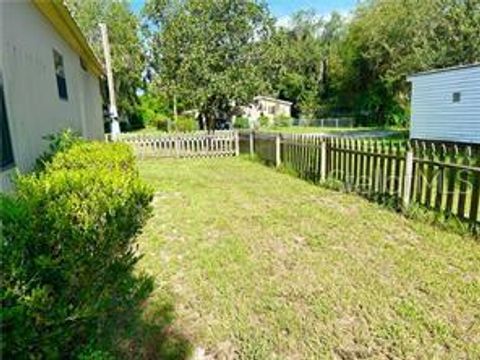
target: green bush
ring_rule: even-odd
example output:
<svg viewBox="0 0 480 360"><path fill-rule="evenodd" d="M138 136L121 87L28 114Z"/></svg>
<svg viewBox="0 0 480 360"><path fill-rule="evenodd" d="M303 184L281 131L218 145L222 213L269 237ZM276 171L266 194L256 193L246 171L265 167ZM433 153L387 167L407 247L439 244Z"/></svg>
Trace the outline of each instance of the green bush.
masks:
<svg viewBox="0 0 480 360"><path fill-rule="evenodd" d="M198 125L197 121L193 118L188 116L184 116L182 115L177 117L177 119L175 123L175 130L179 132L189 132L194 131L198 129Z"/></svg>
<svg viewBox="0 0 480 360"><path fill-rule="evenodd" d="M155 127L160 131L167 132L169 131L169 120L167 117L161 116L157 116L153 122Z"/></svg>
<svg viewBox="0 0 480 360"><path fill-rule="evenodd" d="M116 315L129 311L150 291L152 284L147 277L133 275L133 268L139 257L133 245L133 240L149 215L152 190L140 180L130 148L124 144L91 143L76 143L68 149L53 156L41 172L19 176L16 181L16 193L1 198L0 219L2 224L1 249L1 329L0 352L7 358L70 358L82 352L82 348L93 339L102 339L108 334L107 327L112 324Z"/></svg>
<svg viewBox="0 0 480 360"><path fill-rule="evenodd" d="M263 115L262 114L259 118L259 123L261 128L269 127L270 125L270 120L267 116Z"/></svg>
<svg viewBox="0 0 480 360"><path fill-rule="evenodd" d="M250 123L248 118L244 117L239 117L235 119L234 128L239 129L246 129L250 128Z"/></svg>
<svg viewBox="0 0 480 360"><path fill-rule="evenodd" d="M274 118L274 125L277 127L288 127L292 125L292 121L291 117L284 115L279 115Z"/></svg>
<svg viewBox="0 0 480 360"><path fill-rule="evenodd" d="M63 131L45 136L44 139L49 141L49 146L48 150L37 159L36 164L36 170L42 170L53 158L58 152L65 151L69 149L74 145L85 141L80 138L79 134L70 129L68 129Z"/></svg>

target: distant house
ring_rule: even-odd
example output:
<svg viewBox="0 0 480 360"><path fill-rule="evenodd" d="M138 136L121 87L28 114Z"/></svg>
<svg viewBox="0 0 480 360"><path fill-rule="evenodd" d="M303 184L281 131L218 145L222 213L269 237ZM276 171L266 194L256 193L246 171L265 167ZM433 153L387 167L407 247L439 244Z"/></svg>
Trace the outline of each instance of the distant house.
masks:
<svg viewBox="0 0 480 360"><path fill-rule="evenodd" d="M480 64L474 64L429 71L411 75L408 79L412 85L410 138L415 139L480 144Z"/></svg>
<svg viewBox="0 0 480 360"><path fill-rule="evenodd" d="M254 98L252 103L242 108L244 116L248 117L252 121L256 122L262 116L266 116L271 120L278 116L286 116L291 117L291 109L292 103L287 101L265 96L258 96Z"/></svg>
<svg viewBox="0 0 480 360"><path fill-rule="evenodd" d="M103 127L102 100L99 81L103 71L101 66L71 15L61 1L0 1L0 87L1 153L1 172L0 181L3 187L8 185L9 174L16 168L22 171L31 169L36 159L46 148L48 144L42 138L46 135L54 133L66 128L70 128L89 138L103 139Z"/></svg>

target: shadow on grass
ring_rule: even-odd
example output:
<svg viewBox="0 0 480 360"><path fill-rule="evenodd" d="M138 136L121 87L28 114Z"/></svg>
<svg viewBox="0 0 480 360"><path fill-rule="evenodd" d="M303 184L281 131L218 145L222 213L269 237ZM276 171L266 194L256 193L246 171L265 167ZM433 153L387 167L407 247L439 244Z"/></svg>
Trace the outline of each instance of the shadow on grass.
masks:
<svg viewBox="0 0 480 360"><path fill-rule="evenodd" d="M193 348L186 336L174 328L175 312L173 298L168 292L163 292L161 296L157 295L153 298L152 293L154 286L152 278L144 276L136 279L137 288L128 311L124 311L116 316L114 320L108 325L108 337L104 339L97 339L98 344L95 348L101 348L103 353L109 355L98 357L91 354L83 359L136 359L147 360L154 359L177 360L186 359L191 356Z"/></svg>

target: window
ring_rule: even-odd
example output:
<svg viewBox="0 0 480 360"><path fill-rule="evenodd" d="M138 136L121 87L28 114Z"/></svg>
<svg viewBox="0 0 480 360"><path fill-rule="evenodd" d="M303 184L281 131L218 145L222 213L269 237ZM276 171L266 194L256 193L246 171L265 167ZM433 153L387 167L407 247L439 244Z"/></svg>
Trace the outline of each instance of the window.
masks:
<svg viewBox="0 0 480 360"><path fill-rule="evenodd" d="M59 97L64 100L68 100L67 85L65 76L65 72L63 58L61 54L55 50L53 50L54 64L55 68L55 72L57 85Z"/></svg>
<svg viewBox="0 0 480 360"><path fill-rule="evenodd" d="M452 102L456 103L461 101L461 93L459 92L454 92L452 96Z"/></svg>
<svg viewBox="0 0 480 360"><path fill-rule="evenodd" d="M2 170L9 167L14 164L14 161L12 147L9 128L8 123L5 100L4 98L3 81L1 73L0 74L0 117L1 149L0 159L1 161L1 168Z"/></svg>

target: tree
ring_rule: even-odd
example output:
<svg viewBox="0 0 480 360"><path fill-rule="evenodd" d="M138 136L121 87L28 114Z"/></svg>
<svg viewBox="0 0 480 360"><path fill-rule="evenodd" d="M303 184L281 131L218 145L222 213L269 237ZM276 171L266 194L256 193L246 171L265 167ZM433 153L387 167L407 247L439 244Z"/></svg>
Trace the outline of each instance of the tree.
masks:
<svg viewBox="0 0 480 360"><path fill-rule="evenodd" d="M108 28L112 57L112 63L117 99L117 104L120 112L127 115L133 113L138 103L137 90L143 87L142 73L145 69L146 59L140 35L140 22L138 18L131 10L127 1L123 0L116 1L106 0L65 0L73 16L92 46L98 58L103 59L99 28L100 23L106 23Z"/></svg>
<svg viewBox="0 0 480 360"><path fill-rule="evenodd" d="M308 118L312 118L318 115L324 105L328 103L332 94L330 94L329 59L332 48L342 33L344 21L339 14L334 12L327 18L322 17L312 10L302 10L292 15L291 24L288 28L281 28L276 37L280 38L278 42L282 56L282 75L274 85L281 98L294 102L293 113Z"/></svg>
<svg viewBox="0 0 480 360"><path fill-rule="evenodd" d="M336 78L338 94L343 103L347 103L358 113L363 113L377 125L400 123L404 124L408 119L409 97L409 85L406 80L407 76L414 72L480 61L480 43L478 39L478 29L480 29L480 0L405 0L401 1L383 0L369 0L358 7L347 29L347 34L336 55Z"/></svg>
<svg viewBox="0 0 480 360"><path fill-rule="evenodd" d="M252 0L248 1L222 0L188 0L182 1L152 0L147 3L146 12L152 33L151 39L153 64L159 84L173 97L181 97L188 100L189 105L197 108L207 121L208 129L214 129L216 119L231 113L237 105L245 104L261 91L269 87L264 77L271 61L264 55L269 53L268 40L273 32L273 21L263 3Z"/></svg>

